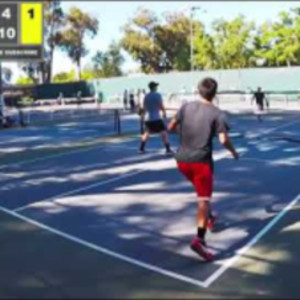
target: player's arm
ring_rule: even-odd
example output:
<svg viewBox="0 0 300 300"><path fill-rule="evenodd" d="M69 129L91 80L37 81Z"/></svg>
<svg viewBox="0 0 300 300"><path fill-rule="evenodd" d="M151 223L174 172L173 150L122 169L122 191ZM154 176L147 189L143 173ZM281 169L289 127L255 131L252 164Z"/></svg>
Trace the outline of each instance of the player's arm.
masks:
<svg viewBox="0 0 300 300"><path fill-rule="evenodd" d="M177 112L173 118L171 120L168 125L168 131L172 132L176 132L179 124L180 124L183 118L183 114L184 108L186 106L182 106Z"/></svg>
<svg viewBox="0 0 300 300"><path fill-rule="evenodd" d="M222 145L230 152L235 159L238 159L239 157L239 155L235 149L234 145L233 145L227 132L222 132L220 133L219 134L219 140Z"/></svg>
<svg viewBox="0 0 300 300"><path fill-rule="evenodd" d="M216 131L218 135L221 145L229 151L236 160L237 158L238 160L239 156L232 142L231 141L228 133L230 129L230 127L226 119L226 116L222 113L217 117L216 121L215 126L216 124Z"/></svg>
<svg viewBox="0 0 300 300"><path fill-rule="evenodd" d="M166 111L163 101L163 100L161 97L160 110L161 110L163 114L163 118L166 119L167 117Z"/></svg>
<svg viewBox="0 0 300 300"><path fill-rule="evenodd" d="M269 101L268 97L264 94L264 100L267 108L269 108Z"/></svg>
<svg viewBox="0 0 300 300"><path fill-rule="evenodd" d="M179 124L177 119L175 115L171 120L168 125L168 131L172 132L176 132L178 124Z"/></svg>

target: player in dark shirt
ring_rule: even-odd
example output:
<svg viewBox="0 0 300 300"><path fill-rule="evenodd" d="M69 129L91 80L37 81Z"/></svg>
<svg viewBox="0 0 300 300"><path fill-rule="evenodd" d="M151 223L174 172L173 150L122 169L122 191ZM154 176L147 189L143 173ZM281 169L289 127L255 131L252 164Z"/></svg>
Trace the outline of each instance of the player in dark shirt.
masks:
<svg viewBox="0 0 300 300"><path fill-rule="evenodd" d="M264 92L263 94L261 87L258 87L257 91L254 94L252 100L254 100L256 101L257 109L257 116L259 121L262 121L262 114L264 110L264 106L265 102L268 106L268 103L266 97Z"/></svg>
<svg viewBox="0 0 300 300"><path fill-rule="evenodd" d="M213 254L206 250L205 236L209 223L213 217L211 212L210 201L213 191L213 159L212 155L213 149L213 138L217 135L222 145L229 150L234 158L238 159L238 154L232 144L228 135L228 126L223 113L212 103L217 91L217 82L211 78L207 78L199 83L198 88L201 98L201 100L190 102L182 106L170 123L168 127L169 130L174 130L178 127L180 138L180 148L175 156L180 172L193 184L198 196L197 235L191 242L191 249L208 261L214 260Z"/></svg>

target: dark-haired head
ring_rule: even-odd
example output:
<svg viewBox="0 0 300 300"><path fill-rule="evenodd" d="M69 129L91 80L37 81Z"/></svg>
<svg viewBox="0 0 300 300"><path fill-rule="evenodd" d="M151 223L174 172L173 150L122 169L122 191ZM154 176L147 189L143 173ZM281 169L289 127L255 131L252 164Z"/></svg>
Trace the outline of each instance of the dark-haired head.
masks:
<svg viewBox="0 0 300 300"><path fill-rule="evenodd" d="M210 101L212 101L215 96L217 92L218 86L218 84L216 80L212 78L204 78L198 85L198 91L201 96L202 97L207 100Z"/></svg>

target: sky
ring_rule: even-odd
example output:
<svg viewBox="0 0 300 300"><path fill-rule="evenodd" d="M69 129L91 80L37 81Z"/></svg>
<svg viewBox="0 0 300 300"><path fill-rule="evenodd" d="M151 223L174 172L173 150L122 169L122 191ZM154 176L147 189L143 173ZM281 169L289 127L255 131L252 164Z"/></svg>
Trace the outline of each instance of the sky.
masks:
<svg viewBox="0 0 300 300"><path fill-rule="evenodd" d="M257 25L269 20L275 21L280 11L287 11L291 8L296 7L300 7L300 3L289 1L274 2L272 1L238 1L196 1L192 2L188 1L175 1L171 2L161 1L87 1L62 1L62 6L65 11L68 11L70 7L75 6L97 18L100 23L98 35L93 39L85 39L90 53L83 60L83 66L87 64L97 51L105 51L113 40L118 41L122 36L122 32L121 28L125 25L129 18L133 16L135 11L140 7L151 9L159 15L166 11L181 12L188 12L189 7L194 6L200 6L205 12L197 10L195 18L203 22L206 28L209 28L213 20L220 18L230 20L242 13L248 21L255 21ZM56 51L54 58L54 74L64 71L68 71L74 69L74 65L66 55L60 51ZM133 69L137 69L138 65L131 59L129 55L125 55L126 61L123 66L123 70L126 72ZM13 82L21 75L15 63L2 64L11 68L14 73Z"/></svg>

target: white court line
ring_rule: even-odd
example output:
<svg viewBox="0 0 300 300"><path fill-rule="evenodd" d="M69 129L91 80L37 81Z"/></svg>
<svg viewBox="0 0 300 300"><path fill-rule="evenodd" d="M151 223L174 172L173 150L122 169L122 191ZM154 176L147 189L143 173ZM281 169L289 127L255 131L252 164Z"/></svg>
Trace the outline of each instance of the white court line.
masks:
<svg viewBox="0 0 300 300"><path fill-rule="evenodd" d="M25 164L28 164L40 161L45 161L53 158L62 157L68 155L70 155L76 153L80 153L85 152L96 149L104 146L100 145L97 145L99 146L90 147L83 149L74 150L70 151L67 151L63 153L51 155L46 156L33 159L25 160L20 162L9 164L4 165L0 166L0 169L3 169L8 168L21 166Z"/></svg>
<svg viewBox="0 0 300 300"><path fill-rule="evenodd" d="M296 121L294 121L277 126L266 130L259 134L253 135L249 134L250 138L251 139L267 135L268 134L278 130L278 129L282 129L288 127L289 127L295 124L300 123L299 117Z"/></svg>
<svg viewBox="0 0 300 300"><path fill-rule="evenodd" d="M216 280L247 251L265 235L300 199L300 194L289 204L275 217L245 246L236 252L237 254L226 262L214 273L204 281L202 281L173 272L132 258L115 252L84 240L55 229L39 222L24 216L15 211L9 210L0 206L0 210L15 217L39 227L74 242L102 253L137 266L169 277L181 281L203 288L207 288ZM218 154L215 160L219 160L228 157L227 151ZM146 170L141 170L134 173L123 175L126 176L131 176L148 171ZM74 193L74 191L70 192L70 193ZM53 198L60 197L57 196Z"/></svg>
<svg viewBox="0 0 300 300"><path fill-rule="evenodd" d="M61 237L101 253L115 258L126 262L130 264L135 265L144 269L158 273L174 279L188 283L198 287L205 287L202 281L191 278L159 267L138 260L118 253L84 240L56 229L24 216L16 212L12 211L0 206L1 211L19 219L26 222L45 230Z"/></svg>
<svg viewBox="0 0 300 300"><path fill-rule="evenodd" d="M102 144L104 145L100 145L84 148L86 149L82 149L67 151L62 153L50 155L33 159L21 161L16 163L8 164L0 166L0 170L2 169L14 167L22 166L22 165L36 162L41 161L45 161L54 158L61 157L73 154L86 152L97 149L98 148L118 147L118 145L106 145Z"/></svg>
<svg viewBox="0 0 300 300"><path fill-rule="evenodd" d="M134 176L138 174L147 172L150 169L145 169L141 170L138 170L138 171L123 175L103 181L96 183L74 190L72 190L62 194L54 196L48 199L46 199L28 204L14 209L12 211L18 212L23 211L38 203L40 203L52 201L61 197L68 196L72 195L78 192L84 191L100 186L123 179L124 178ZM228 157L228 151L224 150L219 152L214 156L214 160L217 161L222 159Z"/></svg>
<svg viewBox="0 0 300 300"><path fill-rule="evenodd" d="M72 195L73 194L91 189L95 187L101 186L109 183L121 180L125 178L126 178L137 175L138 174L146 172L148 170L144 169L146 170L140 170L126 174L106 180L89 185L64 193L60 194L45 200L35 202L28 205L28 204L21 207L19 207L13 210L13 211L18 212L22 211L28 208L33 204L52 201L58 198L59 198Z"/></svg>
<svg viewBox="0 0 300 300"><path fill-rule="evenodd" d="M226 262L214 273L207 279L204 282L204 287L208 287L222 275L228 269L246 252L254 245L265 235L270 231L287 212L292 209L293 205L294 207L300 199L300 194L299 194L278 214L263 228L243 247L236 252L236 255L231 258Z"/></svg>

